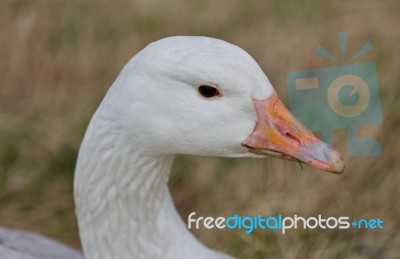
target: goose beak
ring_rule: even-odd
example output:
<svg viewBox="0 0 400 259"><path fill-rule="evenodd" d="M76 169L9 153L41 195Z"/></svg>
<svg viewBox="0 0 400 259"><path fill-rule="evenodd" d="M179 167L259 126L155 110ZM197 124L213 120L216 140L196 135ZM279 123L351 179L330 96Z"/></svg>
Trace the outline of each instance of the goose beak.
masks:
<svg viewBox="0 0 400 259"><path fill-rule="evenodd" d="M248 148L249 152L261 155L265 155L295 161L301 161L322 170L333 173L339 174L343 172L345 167L344 160L339 152L335 150L329 145L321 141L298 120L293 116L281 101L275 92L272 96L265 100L253 100L257 115L257 120L255 128L251 134L242 144L244 147Z"/></svg>

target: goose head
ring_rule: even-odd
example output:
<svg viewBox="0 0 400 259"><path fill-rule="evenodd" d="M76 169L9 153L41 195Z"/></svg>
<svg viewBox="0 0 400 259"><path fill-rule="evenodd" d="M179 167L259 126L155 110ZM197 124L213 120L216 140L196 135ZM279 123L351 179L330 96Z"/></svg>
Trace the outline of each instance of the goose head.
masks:
<svg viewBox="0 0 400 259"><path fill-rule="evenodd" d="M206 248L194 238L183 223L174 207L167 184L174 154L182 154L236 157L261 157L270 156L304 162L328 172L341 173L345 165L339 153L318 139L293 117L278 97L267 77L252 57L241 48L220 40L203 37L178 36L160 40L149 45L130 60L112 86L90 122L80 149L74 180L74 194L82 247L87 258L229 258L222 254Z"/></svg>
<svg viewBox="0 0 400 259"><path fill-rule="evenodd" d="M136 55L126 66L104 100L102 116L108 117L114 125L113 129L131 145L151 153L162 154L183 154L234 157L256 157L271 156L296 161L301 161L322 170L340 174L344 169L344 163L339 153L316 137L300 122L292 115L281 101L267 77L257 63L245 50L224 41L205 37L179 36L166 38L152 43Z"/></svg>

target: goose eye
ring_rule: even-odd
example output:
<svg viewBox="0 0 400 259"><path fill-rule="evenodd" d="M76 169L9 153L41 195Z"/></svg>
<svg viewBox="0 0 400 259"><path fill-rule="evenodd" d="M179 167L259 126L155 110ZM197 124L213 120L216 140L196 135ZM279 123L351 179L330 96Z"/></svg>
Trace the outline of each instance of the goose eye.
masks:
<svg viewBox="0 0 400 259"><path fill-rule="evenodd" d="M204 97L207 98L219 97L223 95L221 93L215 86L207 85L200 85L198 88L199 93Z"/></svg>

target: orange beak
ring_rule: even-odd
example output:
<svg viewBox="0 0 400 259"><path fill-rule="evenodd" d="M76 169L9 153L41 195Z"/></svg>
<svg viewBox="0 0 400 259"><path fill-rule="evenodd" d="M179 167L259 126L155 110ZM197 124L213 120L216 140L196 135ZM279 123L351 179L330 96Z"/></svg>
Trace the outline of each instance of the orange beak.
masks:
<svg viewBox="0 0 400 259"><path fill-rule="evenodd" d="M339 152L313 135L305 126L292 115L280 100L275 92L272 96L265 100L253 100L257 115L257 122L255 128L252 133L242 144L244 147L248 148L249 152L261 155L266 155L294 161L301 161L317 168L325 171L339 174L343 172L345 167L344 161Z"/></svg>

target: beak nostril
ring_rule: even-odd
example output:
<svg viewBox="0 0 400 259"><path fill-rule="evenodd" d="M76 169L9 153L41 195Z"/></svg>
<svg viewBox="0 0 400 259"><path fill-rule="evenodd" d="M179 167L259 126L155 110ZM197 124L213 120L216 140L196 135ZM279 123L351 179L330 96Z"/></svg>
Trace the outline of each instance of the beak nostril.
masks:
<svg viewBox="0 0 400 259"><path fill-rule="evenodd" d="M295 136L288 132L285 134L287 138L291 139L292 141L297 142L298 145L301 146L301 140Z"/></svg>

